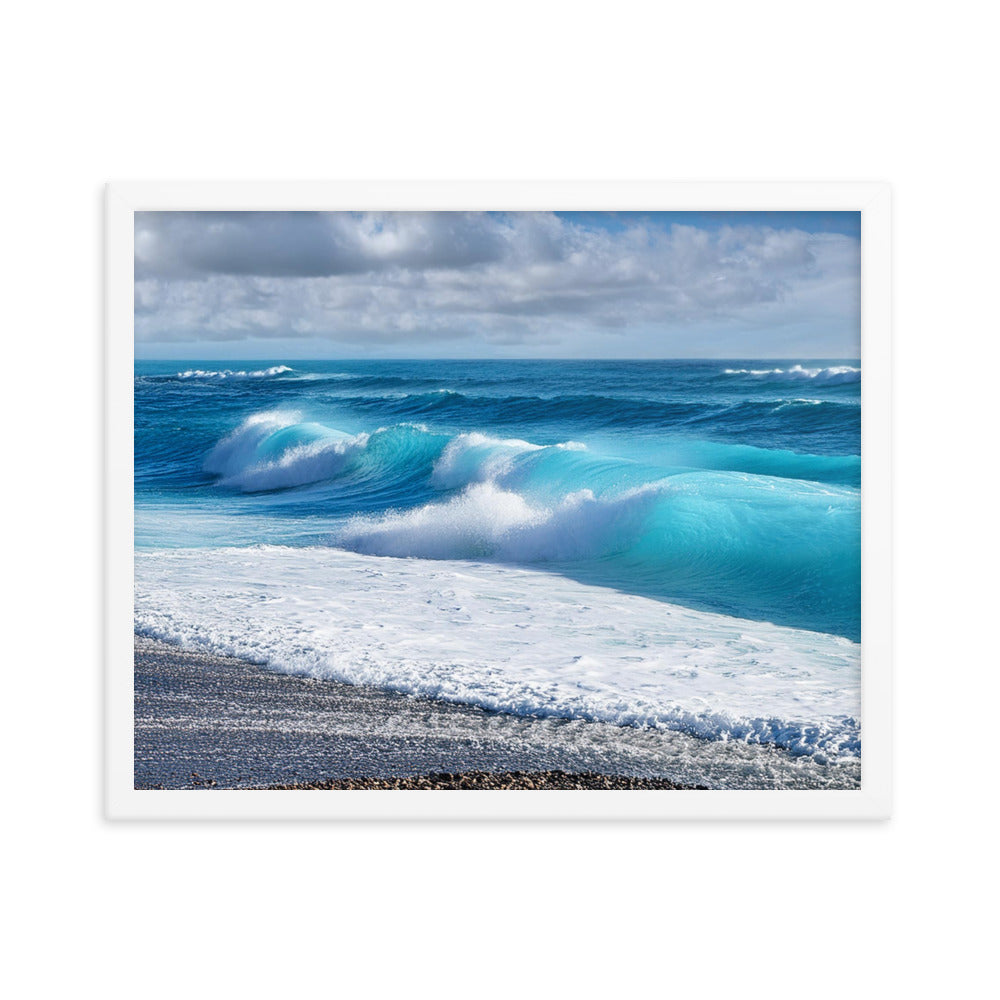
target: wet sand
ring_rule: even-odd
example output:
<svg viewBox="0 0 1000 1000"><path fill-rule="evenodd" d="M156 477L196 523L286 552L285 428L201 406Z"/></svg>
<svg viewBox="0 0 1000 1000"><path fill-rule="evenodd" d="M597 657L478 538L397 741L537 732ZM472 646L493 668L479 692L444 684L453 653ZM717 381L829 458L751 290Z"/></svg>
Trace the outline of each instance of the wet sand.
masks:
<svg viewBox="0 0 1000 1000"><path fill-rule="evenodd" d="M631 729L578 720L528 718L486 711L476 707L421 699L404 694L278 673L241 660L188 650L137 635L135 639L135 788L185 788L366 787L362 779L426 779L404 787L520 787L509 783L512 772L541 787L572 787L566 776L591 775L593 781L611 778L656 779L674 786L727 788L856 787L858 767L823 766L772 748L707 741L668 731ZM479 785L469 785L471 771L482 774Z"/></svg>

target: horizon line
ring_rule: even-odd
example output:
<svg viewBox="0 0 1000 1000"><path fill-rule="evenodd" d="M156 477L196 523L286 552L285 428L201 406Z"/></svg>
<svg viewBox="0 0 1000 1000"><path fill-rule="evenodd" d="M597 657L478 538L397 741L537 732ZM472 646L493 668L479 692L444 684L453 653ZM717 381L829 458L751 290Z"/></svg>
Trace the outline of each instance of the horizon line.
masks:
<svg viewBox="0 0 1000 1000"><path fill-rule="evenodd" d="M566 357L559 356L535 357L497 357L483 358L461 357L413 357L409 356L368 358L355 356L282 358L276 355L255 357L133 357L133 361L162 361L166 362L197 361L258 361L279 361L283 363L333 362L344 363L388 361L397 362L485 362L612 361L617 362L632 361L643 362L676 361L706 362L721 361L861 361L861 357L825 355L820 356L762 355L704 357L683 356L663 357L582 357L578 356Z"/></svg>

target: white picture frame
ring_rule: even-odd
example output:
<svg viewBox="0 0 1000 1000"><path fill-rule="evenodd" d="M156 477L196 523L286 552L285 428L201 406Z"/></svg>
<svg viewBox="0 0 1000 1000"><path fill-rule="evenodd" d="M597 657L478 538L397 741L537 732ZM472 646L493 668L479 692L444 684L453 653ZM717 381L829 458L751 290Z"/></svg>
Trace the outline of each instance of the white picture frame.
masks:
<svg viewBox="0 0 1000 1000"><path fill-rule="evenodd" d="M356 182L114 182L106 190L105 631L105 816L117 820L419 820L885 819L890 816L892 796L891 326L890 197L888 185L873 183ZM656 791L458 791L446 795L402 790L319 794L307 790L268 794L261 790L138 790L133 780L133 342L134 212L175 210L429 210L856 211L861 213L862 496L862 787L850 790Z"/></svg>

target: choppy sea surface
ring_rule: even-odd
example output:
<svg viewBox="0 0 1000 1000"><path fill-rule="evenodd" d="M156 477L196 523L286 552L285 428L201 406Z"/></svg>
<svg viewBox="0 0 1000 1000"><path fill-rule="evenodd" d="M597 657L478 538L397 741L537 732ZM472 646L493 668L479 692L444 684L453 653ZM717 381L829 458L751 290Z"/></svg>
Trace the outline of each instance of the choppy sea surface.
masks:
<svg viewBox="0 0 1000 1000"><path fill-rule="evenodd" d="M818 761L860 756L860 365L855 361L289 361L135 363L136 630L146 634L254 659L276 669L367 684L511 712L679 730L706 739L775 745Z"/></svg>

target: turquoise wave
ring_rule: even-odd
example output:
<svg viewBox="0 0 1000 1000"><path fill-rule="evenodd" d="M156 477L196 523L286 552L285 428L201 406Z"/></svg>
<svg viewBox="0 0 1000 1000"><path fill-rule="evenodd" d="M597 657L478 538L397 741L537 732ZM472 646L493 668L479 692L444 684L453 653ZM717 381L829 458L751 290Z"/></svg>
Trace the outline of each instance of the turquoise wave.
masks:
<svg viewBox="0 0 1000 1000"><path fill-rule="evenodd" d="M858 638L860 633L860 374L855 365L750 363L268 363L212 365L194 362L170 369L151 363L136 369L136 519L138 543L152 547L254 543L322 544L368 554L544 565L576 579L724 613Z"/></svg>

